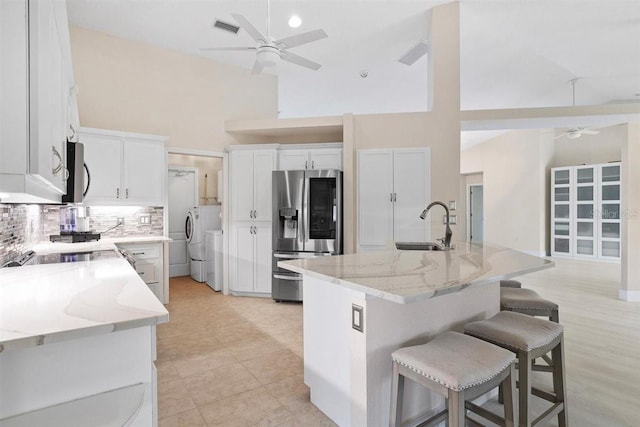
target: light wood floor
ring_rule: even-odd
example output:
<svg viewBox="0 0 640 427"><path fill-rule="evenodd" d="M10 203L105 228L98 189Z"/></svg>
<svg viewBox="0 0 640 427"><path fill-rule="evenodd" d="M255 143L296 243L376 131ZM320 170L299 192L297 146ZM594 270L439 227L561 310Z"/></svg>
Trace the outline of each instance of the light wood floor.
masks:
<svg viewBox="0 0 640 427"><path fill-rule="evenodd" d="M309 402L309 393L302 376L302 305L276 303L269 299L225 296L185 277L170 279L170 323L158 326L158 391L160 426L327 426L335 425ZM557 260L556 268L520 277L523 285L560 304L560 320L565 326L566 362L570 426L579 427L640 426L640 303L629 303L618 300L619 264ZM551 383L544 374L538 373L541 386ZM536 410L541 413L546 406L539 401ZM500 410L494 400L485 405Z"/></svg>

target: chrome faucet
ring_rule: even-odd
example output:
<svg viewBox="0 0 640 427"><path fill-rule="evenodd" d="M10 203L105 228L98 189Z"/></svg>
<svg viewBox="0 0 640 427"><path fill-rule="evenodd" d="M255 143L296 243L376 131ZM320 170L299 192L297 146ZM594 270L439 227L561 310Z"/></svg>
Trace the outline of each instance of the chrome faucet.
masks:
<svg viewBox="0 0 640 427"><path fill-rule="evenodd" d="M435 205L440 205L445 209L446 213L446 225L445 234L444 238L440 239L443 242L445 249L451 249L451 244L452 232L449 225L450 219L450 213L448 208L443 202L437 201L433 201L435 202L430 203L420 215L420 217L423 221L425 219L429 210Z"/></svg>

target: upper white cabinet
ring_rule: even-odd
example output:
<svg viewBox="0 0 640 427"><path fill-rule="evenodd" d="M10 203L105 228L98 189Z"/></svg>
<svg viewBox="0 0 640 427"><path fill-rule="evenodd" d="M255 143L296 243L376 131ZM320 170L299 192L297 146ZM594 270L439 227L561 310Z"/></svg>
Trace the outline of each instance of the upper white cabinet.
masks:
<svg viewBox="0 0 640 427"><path fill-rule="evenodd" d="M272 188L272 172L276 166L276 149L240 149L228 147L231 149L229 162L231 217L233 221L270 221L272 214L271 210Z"/></svg>
<svg viewBox="0 0 640 427"><path fill-rule="evenodd" d="M61 0L3 0L0 4L0 45L2 52L0 63L0 193L5 193L2 202L60 202L62 194L66 193L66 139L73 135L72 125L77 124L78 118L65 2Z"/></svg>
<svg viewBox="0 0 640 427"><path fill-rule="evenodd" d="M85 204L118 205L164 206L164 190L166 167L166 158L164 145L166 138L156 136L95 129L82 128L79 133L79 139L85 146L85 162L89 171L90 179L89 188L84 200Z"/></svg>
<svg viewBox="0 0 640 427"><path fill-rule="evenodd" d="M335 169L342 170L342 149L337 147L327 148L311 148L303 147L291 148L291 145L286 148L281 148L278 152L278 170L304 170Z"/></svg>
<svg viewBox="0 0 640 427"><path fill-rule="evenodd" d="M570 256L579 258L617 260L621 258L621 238L620 199L621 189L620 185L621 163L596 164L570 167L553 168L551 172L551 214L552 218L551 231L551 256Z"/></svg>
<svg viewBox="0 0 640 427"><path fill-rule="evenodd" d="M418 217L430 201L430 148L419 149L375 150L359 150L357 162L358 226L358 242L359 250L373 250L382 249L392 241L427 241L430 235L428 223Z"/></svg>

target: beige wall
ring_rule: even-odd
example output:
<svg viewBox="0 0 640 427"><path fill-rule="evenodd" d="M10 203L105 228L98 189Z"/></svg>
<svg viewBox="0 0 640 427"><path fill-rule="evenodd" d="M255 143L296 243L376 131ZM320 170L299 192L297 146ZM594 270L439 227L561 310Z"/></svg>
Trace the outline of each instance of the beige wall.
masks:
<svg viewBox="0 0 640 427"><path fill-rule="evenodd" d="M555 150L551 165L552 167L567 166L571 166L583 164L593 164L606 163L612 161L620 161L622 147L624 143L628 138L626 125L619 125L597 129L600 133L596 135L583 135L577 139L570 139L565 136L555 138ZM562 132L556 132L557 137Z"/></svg>
<svg viewBox="0 0 640 427"><path fill-rule="evenodd" d="M169 167L174 166L183 166L197 168L197 174L199 197L199 204L203 205L210 204L219 204L218 193L218 171L222 169L222 158L175 154L168 154L168 163Z"/></svg>
<svg viewBox="0 0 640 427"><path fill-rule="evenodd" d="M78 100L81 126L169 136L168 146L223 152L225 146L234 141L224 131L224 121L235 119L277 118L277 78L269 75L252 76L249 70L214 62L203 58L72 26L70 30L72 54L75 78L79 88Z"/></svg>
<svg viewBox="0 0 640 427"><path fill-rule="evenodd" d="M553 133L549 130L524 130L509 132L463 151L461 157L461 172L470 174L483 172L482 178L484 193L484 240L490 242L541 255L546 254L548 227L548 177L548 167L553 154Z"/></svg>

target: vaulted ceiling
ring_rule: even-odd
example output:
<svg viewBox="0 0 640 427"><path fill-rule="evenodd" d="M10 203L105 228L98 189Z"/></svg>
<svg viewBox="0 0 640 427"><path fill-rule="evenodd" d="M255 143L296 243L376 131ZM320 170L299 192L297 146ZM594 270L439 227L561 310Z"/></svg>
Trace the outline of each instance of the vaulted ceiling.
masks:
<svg viewBox="0 0 640 427"><path fill-rule="evenodd" d="M461 105L463 109L490 109L573 105L571 80L577 77L575 105L629 102L640 102L640 0L460 0L461 54ZM319 71L313 71L284 62L278 69L279 80L301 85L298 94L313 101L309 78L331 80L338 91L358 80L362 71L366 71L373 84L389 86L390 81L401 98L393 105L383 102L373 106L341 105L337 96L332 114L347 112L385 112L385 108L410 111L421 109L427 78L426 57L409 66L397 62L398 58L419 41L427 37L428 9L446 1L408 0L271 0L271 35L280 38L322 27L329 36L325 39L297 47L290 51L324 65ZM215 19L236 23L231 13L242 14L261 31L266 32L267 0L67 0L70 24L76 25L244 67L249 73L254 61L254 52L205 52L200 47L253 46L254 42L244 29L235 34L211 27ZM293 12L301 17L303 25L295 30L286 23ZM294 108L303 108L304 100Z"/></svg>

